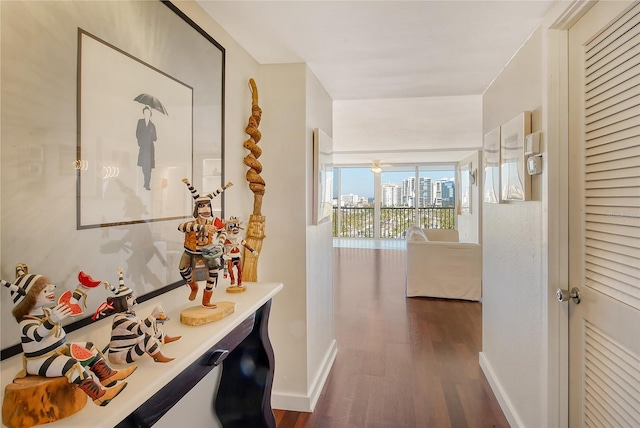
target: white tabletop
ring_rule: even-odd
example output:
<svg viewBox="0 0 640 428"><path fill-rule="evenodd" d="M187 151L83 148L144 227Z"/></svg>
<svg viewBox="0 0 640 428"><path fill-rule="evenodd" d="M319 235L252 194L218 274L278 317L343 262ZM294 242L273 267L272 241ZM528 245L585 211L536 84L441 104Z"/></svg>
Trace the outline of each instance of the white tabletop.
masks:
<svg viewBox="0 0 640 428"><path fill-rule="evenodd" d="M201 297L202 290L195 302L187 301L188 291L187 287L180 287L139 305L135 309L138 316L143 319L150 314L154 306L160 304L171 319L161 327L168 336L183 336L177 341L162 346L164 356L176 358L168 363L155 363L151 357L145 355L136 362L138 368L126 381L128 386L105 407L98 406L88 401L86 406L79 412L67 418L45 425L47 427L83 428L90 427L113 427L124 419L214 345L221 340L243 321L279 292L284 286L280 283L245 283L247 291L240 293L225 293L224 288L215 290L213 301L230 301L236 303L235 312L222 320L199 326L187 326L180 323L180 312L188 307L195 306ZM67 334L67 342L91 341L101 350L109 343L111 318L109 317ZM1 362L1 392L3 400L5 387L22 368L22 354ZM114 369L125 367L110 364Z"/></svg>

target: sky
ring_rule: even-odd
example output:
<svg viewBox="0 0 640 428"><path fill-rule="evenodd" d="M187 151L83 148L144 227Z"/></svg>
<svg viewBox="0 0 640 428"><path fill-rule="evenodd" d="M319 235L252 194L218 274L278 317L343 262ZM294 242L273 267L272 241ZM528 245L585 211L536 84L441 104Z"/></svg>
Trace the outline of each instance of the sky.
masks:
<svg viewBox="0 0 640 428"><path fill-rule="evenodd" d="M361 197L373 198L374 194L374 175L369 168L342 168L341 195L355 194ZM403 179L414 176L414 172L383 172L381 174L381 184L392 183L401 184ZM434 181L445 178L450 179L455 175L454 171L423 171L420 176L429 177ZM336 173L337 169L334 169L334 194L337 194L337 184L338 182Z"/></svg>

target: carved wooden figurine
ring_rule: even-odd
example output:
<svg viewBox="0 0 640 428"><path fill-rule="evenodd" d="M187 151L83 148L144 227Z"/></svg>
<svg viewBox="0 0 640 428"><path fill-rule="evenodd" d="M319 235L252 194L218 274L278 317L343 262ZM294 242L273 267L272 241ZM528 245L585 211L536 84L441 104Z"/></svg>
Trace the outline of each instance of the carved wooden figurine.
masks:
<svg viewBox="0 0 640 428"><path fill-rule="evenodd" d="M206 308L216 308L215 304L211 303L214 289L217 285L219 271L222 266L222 260L223 246L225 239L224 223L217 217L213 218L211 200L233 184L229 182L223 187L210 194L201 197L196 189L195 189L186 178L182 180L188 187L194 200L194 207L193 216L195 220L183 223L178 226L178 230L185 234L184 245L184 252L179 263L179 272L191 290L188 300L195 300L198 292L198 285L194 272L200 263L207 268L207 280L202 300L202 306Z"/></svg>
<svg viewBox="0 0 640 428"><path fill-rule="evenodd" d="M92 289L97 287L103 282L94 280L91 276L80 270L78 277L79 284L73 292L69 290L65 291L58 299L58 303L65 303L67 307L72 310L71 316L76 316L82 314L87 307L86 301L87 295L86 290Z"/></svg>
<svg viewBox="0 0 640 428"><path fill-rule="evenodd" d="M181 336L172 337L165 334L157 325L169 321L160 305L156 306L148 317L140 320L132 308L137 302L133 291L124 284L123 270L119 268L119 287L110 287L115 297L109 297L105 303L101 304L93 318L104 317L115 313L112 324L111 337L107 354L110 362L116 364L124 364L133 363L146 353L152 357L156 362L168 362L174 359L163 355L160 349L161 345L173 342L181 338Z"/></svg>
<svg viewBox="0 0 640 428"><path fill-rule="evenodd" d="M249 246L243 237L240 233L241 228L239 219L236 217L231 217L225 224L227 232L227 236L224 244L225 250L224 259L226 260L228 272L231 279L231 286L227 287L226 291L233 293L242 292L247 289L242 283L242 247L251 252L254 256L258 257L258 252ZM234 267L236 268L237 274L237 286L234 274Z"/></svg>
<svg viewBox="0 0 640 428"><path fill-rule="evenodd" d="M91 342L66 343L66 334L60 323L73 312L65 303L56 303L55 293L56 286L45 276L28 273L28 267L22 263L16 266L17 279L12 283L0 279L1 284L10 290L14 306L12 313L19 324L23 352L23 369L15 378L34 376L47 378L66 377L67 382L75 385L99 406L105 406L125 388L126 383L122 381L135 371L136 365L123 370L115 370L108 366L103 356ZM42 400L53 402L64 399L60 397L37 397L30 389L25 389L15 394L5 393L5 401L10 395L21 413L37 417L37 424L52 421L43 409L48 407ZM7 386L8 390L21 382L16 382ZM3 403L3 419L5 415L5 403Z"/></svg>
<svg viewBox="0 0 640 428"><path fill-rule="evenodd" d="M259 104L259 99L258 88L253 78L248 81L252 99L251 113L245 131L251 137L243 142L243 147L251 152L244 159L245 165L249 167L246 173L246 179L249 183L249 188L254 194L254 201L253 212L249 219L249 223L246 235L246 239L250 246L258 252L262 252L262 244L265 237L265 226L266 218L262 215L261 208L266 184L264 180L260 175L262 171L262 165L258 160L262 153L262 149L258 145L262 135L258 128L260 124L262 115L262 110ZM258 257L251 254L246 254L243 263L244 273L246 281L257 282Z"/></svg>

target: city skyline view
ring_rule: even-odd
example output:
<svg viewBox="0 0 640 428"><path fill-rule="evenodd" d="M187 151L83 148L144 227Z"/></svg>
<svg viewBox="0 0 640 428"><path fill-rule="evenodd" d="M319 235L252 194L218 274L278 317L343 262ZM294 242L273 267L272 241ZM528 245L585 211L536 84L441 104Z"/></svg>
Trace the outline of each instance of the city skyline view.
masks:
<svg viewBox="0 0 640 428"><path fill-rule="evenodd" d="M347 195L352 194L361 197L374 198L374 173L367 167L361 168L341 168L342 175L341 186L341 195ZM409 177L415 177L414 171L391 171L387 172L383 171L381 174L381 184L393 183L396 184L402 184L403 180ZM419 176L431 178L432 182L444 179L449 180L454 180L454 170L447 171L421 171ZM338 196L338 184L337 169L334 169L334 196Z"/></svg>

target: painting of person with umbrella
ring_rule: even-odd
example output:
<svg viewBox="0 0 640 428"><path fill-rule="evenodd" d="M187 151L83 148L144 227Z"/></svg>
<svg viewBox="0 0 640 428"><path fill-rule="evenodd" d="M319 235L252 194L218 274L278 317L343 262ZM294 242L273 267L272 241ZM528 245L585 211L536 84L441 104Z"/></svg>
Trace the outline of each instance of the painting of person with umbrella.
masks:
<svg viewBox="0 0 640 428"><path fill-rule="evenodd" d="M157 133L155 125L151 120L152 112L152 108L166 115L167 111L160 101L154 96L144 93L137 96L134 100L144 105L142 112L144 117L137 121L136 136L139 149L137 164L142 169L144 180L143 188L150 191L151 171L155 166L155 143L157 140Z"/></svg>

